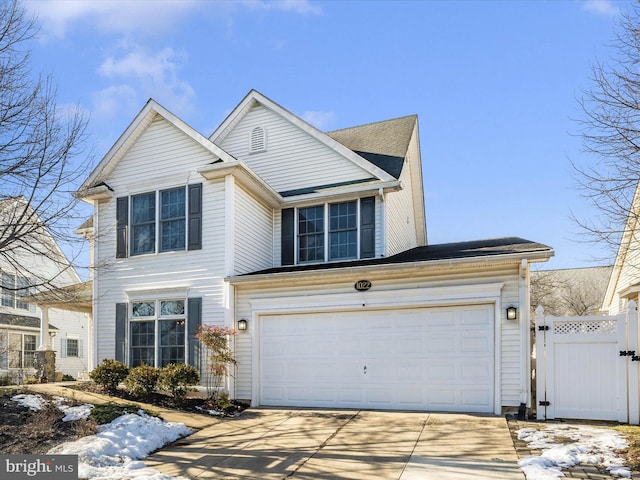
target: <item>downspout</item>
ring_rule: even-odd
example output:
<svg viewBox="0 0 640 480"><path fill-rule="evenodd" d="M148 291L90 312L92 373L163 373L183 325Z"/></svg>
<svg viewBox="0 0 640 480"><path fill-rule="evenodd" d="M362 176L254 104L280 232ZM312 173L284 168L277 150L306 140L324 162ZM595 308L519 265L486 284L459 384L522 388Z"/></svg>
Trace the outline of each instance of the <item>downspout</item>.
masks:
<svg viewBox="0 0 640 480"><path fill-rule="evenodd" d="M383 250L380 256L384 257L388 256L388 248L386 240L386 211L384 191L382 187L380 187L378 193L379 198L381 207L380 210L380 228L381 246Z"/></svg>
<svg viewBox="0 0 640 480"><path fill-rule="evenodd" d="M531 346L530 323L530 294L529 290L530 284L530 276L528 260L526 258L521 260L519 271L519 303L521 315L520 316L520 336L524 351L521 355L520 368L521 388L520 403L525 404L527 408L531 408Z"/></svg>

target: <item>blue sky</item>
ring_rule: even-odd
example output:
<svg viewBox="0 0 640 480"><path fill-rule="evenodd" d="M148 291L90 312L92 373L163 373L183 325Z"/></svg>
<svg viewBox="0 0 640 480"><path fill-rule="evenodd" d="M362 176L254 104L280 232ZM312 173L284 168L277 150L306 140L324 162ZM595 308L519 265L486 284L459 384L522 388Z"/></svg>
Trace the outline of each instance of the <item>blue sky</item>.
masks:
<svg viewBox="0 0 640 480"><path fill-rule="evenodd" d="M590 83L591 64L609 55L617 18L631 3L611 0L516 1L380 1L246 0L228 1L84 1L26 0L25 7L37 14L41 25L40 37L33 45L33 69L52 73L58 85L60 105L79 104L90 116L89 133L98 162L151 96L207 137L252 87L299 116L326 131L412 114L419 116L429 244L518 235L553 247L557 255L544 268L570 268L603 264L609 250L580 242L580 230L570 219L571 210L579 216L591 215L575 186L570 161L583 165L594 161L581 152L578 99Z"/></svg>

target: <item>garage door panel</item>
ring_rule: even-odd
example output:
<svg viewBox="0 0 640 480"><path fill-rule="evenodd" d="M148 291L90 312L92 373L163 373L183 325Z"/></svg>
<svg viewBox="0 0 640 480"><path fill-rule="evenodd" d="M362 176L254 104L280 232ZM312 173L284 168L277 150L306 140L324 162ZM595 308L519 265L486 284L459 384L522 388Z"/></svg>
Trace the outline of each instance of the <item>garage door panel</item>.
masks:
<svg viewBox="0 0 640 480"><path fill-rule="evenodd" d="M493 374L493 307L488 304L468 307L429 308L266 316L260 317L259 364L260 404L279 406L312 406L346 408L374 408L493 412L494 379Z"/></svg>

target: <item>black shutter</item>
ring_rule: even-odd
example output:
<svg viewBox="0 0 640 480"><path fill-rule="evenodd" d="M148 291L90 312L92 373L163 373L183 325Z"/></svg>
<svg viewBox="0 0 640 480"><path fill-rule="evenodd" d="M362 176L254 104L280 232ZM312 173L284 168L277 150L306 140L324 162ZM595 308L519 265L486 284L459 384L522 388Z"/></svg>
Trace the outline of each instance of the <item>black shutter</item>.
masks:
<svg viewBox="0 0 640 480"><path fill-rule="evenodd" d="M116 306L115 333L115 360L125 363L126 343L127 308L127 303L117 303Z"/></svg>
<svg viewBox="0 0 640 480"><path fill-rule="evenodd" d="M188 211L188 250L196 250L202 248L202 183L190 185L188 187L188 196L189 204Z"/></svg>
<svg viewBox="0 0 640 480"><path fill-rule="evenodd" d="M188 334L187 338L188 344L188 363L192 366L200 371L201 365L201 349L200 343L196 336L197 333L202 321L202 298L188 298L188 313L187 324Z"/></svg>
<svg viewBox="0 0 640 480"><path fill-rule="evenodd" d="M118 258L127 258L127 239L128 217L128 197L119 197L116 204L117 226L116 256Z"/></svg>
<svg viewBox="0 0 640 480"><path fill-rule="evenodd" d="M295 220L294 216L295 208L288 208L282 210L281 214L282 218L281 225L281 265L293 265L294 263L295 242L294 233L294 224Z"/></svg>
<svg viewBox="0 0 640 480"><path fill-rule="evenodd" d="M375 257L375 197L368 197L360 199L360 258L371 258Z"/></svg>

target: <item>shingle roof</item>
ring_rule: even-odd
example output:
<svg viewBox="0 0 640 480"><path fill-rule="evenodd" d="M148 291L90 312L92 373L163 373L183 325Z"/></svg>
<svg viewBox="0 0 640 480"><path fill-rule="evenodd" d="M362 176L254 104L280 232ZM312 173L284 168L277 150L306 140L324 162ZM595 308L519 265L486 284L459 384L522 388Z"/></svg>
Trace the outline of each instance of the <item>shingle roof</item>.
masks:
<svg viewBox="0 0 640 480"><path fill-rule="evenodd" d="M402 169L409 144L412 135L417 121L417 115L402 117L334 131L325 133L330 137L395 177L398 178Z"/></svg>
<svg viewBox="0 0 640 480"><path fill-rule="evenodd" d="M4 313L0 313L0 326L28 327L33 328L40 328L40 318L24 315L17 315ZM59 330L50 324L49 327L50 330Z"/></svg>
<svg viewBox="0 0 640 480"><path fill-rule="evenodd" d="M345 268L360 266L369 266L395 264L404 264L452 259L459 259L479 257L492 257L515 254L522 255L538 253L553 255L553 250L549 246L517 237L507 237L492 239L430 245L414 248L389 257L329 263L311 264L271 268L238 276L240 277L265 274L308 271Z"/></svg>

